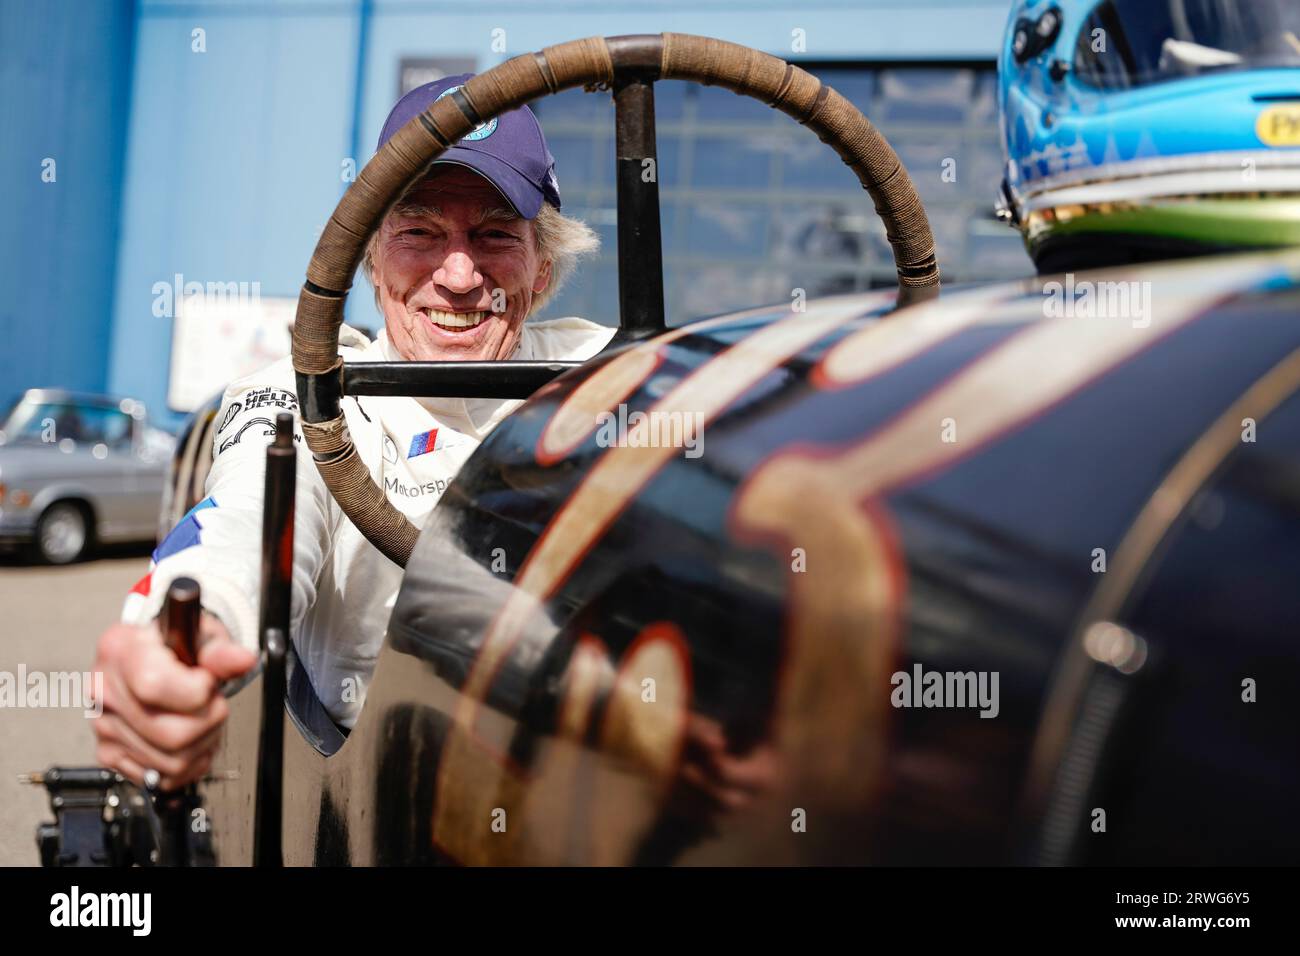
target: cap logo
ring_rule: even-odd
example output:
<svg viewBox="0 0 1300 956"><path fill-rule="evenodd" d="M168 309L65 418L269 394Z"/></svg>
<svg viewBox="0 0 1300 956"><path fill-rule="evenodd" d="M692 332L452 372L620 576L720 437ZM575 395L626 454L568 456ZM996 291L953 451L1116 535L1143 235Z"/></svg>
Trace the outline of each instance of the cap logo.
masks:
<svg viewBox="0 0 1300 956"><path fill-rule="evenodd" d="M484 139L491 135L497 129L498 119L495 117L486 122L477 126L463 137L464 140L475 141ZM449 88L436 98L435 102L452 93L462 88L463 84Z"/></svg>

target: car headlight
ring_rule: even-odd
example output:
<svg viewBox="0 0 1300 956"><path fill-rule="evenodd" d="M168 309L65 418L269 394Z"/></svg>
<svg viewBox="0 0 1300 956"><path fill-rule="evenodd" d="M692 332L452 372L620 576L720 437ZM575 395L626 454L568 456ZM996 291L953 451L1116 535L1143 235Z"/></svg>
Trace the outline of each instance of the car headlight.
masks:
<svg viewBox="0 0 1300 956"><path fill-rule="evenodd" d="M5 483L0 483L0 506L7 503L17 508L25 508L31 504L33 497L31 493L23 489L16 488L10 489Z"/></svg>

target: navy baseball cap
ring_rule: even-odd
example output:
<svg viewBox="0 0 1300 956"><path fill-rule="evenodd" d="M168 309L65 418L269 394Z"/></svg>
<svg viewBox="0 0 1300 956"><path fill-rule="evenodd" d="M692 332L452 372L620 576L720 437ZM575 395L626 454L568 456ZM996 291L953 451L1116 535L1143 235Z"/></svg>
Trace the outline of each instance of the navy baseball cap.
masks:
<svg viewBox="0 0 1300 956"><path fill-rule="evenodd" d="M475 128L442 154L434 163L461 165L474 170L493 184L521 217L532 220L537 216L544 200L559 209L561 203L553 159L535 115L527 106L503 114ZM392 109L383 127L377 148L381 148L395 132L437 100L461 86L476 74L464 73L420 86L405 94Z"/></svg>

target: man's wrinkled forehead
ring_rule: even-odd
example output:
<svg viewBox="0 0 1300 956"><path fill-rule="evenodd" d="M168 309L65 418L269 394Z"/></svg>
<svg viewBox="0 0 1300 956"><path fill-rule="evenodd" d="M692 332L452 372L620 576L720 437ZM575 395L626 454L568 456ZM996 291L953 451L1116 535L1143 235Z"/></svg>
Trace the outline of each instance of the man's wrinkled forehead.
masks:
<svg viewBox="0 0 1300 956"><path fill-rule="evenodd" d="M448 171L436 170L412 188L394 210L398 215L417 211L442 216L445 208L470 204L475 207L472 218L477 221L489 219L496 221L524 221L497 189L484 178L467 170L454 168Z"/></svg>
<svg viewBox="0 0 1300 956"><path fill-rule="evenodd" d="M433 206L450 198L469 200L491 206L512 209L511 205L498 189L483 177L459 166L434 166L433 170L404 196L403 202Z"/></svg>

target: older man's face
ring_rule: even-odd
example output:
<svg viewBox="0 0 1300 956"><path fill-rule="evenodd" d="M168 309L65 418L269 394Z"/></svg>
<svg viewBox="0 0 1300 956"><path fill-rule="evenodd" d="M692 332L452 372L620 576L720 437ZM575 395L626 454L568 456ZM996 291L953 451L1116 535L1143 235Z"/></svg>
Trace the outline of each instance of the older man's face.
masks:
<svg viewBox="0 0 1300 956"><path fill-rule="evenodd" d="M534 296L546 289L551 267L537 253L533 222L517 216L493 186L476 173L462 167L435 168L436 172L413 190L382 225L373 258L373 275L390 340L400 355L409 360L496 360L509 358L517 344Z"/></svg>

